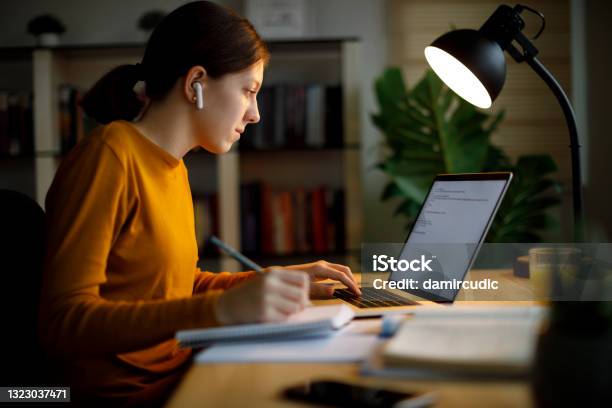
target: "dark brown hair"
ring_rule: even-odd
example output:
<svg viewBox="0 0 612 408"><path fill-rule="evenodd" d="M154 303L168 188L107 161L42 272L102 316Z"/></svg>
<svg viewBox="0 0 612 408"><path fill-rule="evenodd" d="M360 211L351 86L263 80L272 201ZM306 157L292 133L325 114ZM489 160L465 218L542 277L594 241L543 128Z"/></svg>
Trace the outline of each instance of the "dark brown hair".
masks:
<svg viewBox="0 0 612 408"><path fill-rule="evenodd" d="M132 89L138 81L145 81L147 97L156 100L162 99L171 89L179 78L185 75L192 66L202 65L210 77L217 78L229 73L239 72L262 60L267 64L270 57L269 50L250 22L229 9L209 1L195 1L177 8L163 19L153 32L147 44L141 64L118 66L99 79L83 97L81 104L87 115L104 124L118 119L131 120L138 115L144 104Z"/></svg>

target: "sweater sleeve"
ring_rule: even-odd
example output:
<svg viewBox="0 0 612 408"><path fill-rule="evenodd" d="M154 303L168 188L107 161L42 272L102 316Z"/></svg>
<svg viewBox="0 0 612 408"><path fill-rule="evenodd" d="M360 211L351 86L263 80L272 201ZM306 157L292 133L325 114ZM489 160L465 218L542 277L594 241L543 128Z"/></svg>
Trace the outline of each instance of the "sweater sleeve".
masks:
<svg viewBox="0 0 612 408"><path fill-rule="evenodd" d="M126 193L127 175L121 161L111 147L100 141L95 141L96 145L81 150L65 158L48 193L46 202L47 220L47 240L39 316L39 335L42 345L53 356L75 358L124 353L146 348L173 337L177 330L216 325L215 306L221 290L211 290L196 296L166 300L120 301L106 299L100 296L100 287L107 281L106 270L108 255L126 220L129 216L130 200Z"/></svg>
<svg viewBox="0 0 612 408"><path fill-rule="evenodd" d="M202 271L198 268L196 268L194 279L194 285L193 292L194 294L201 293L211 290L222 289L224 290L234 286L241 282L250 279L256 275L254 271L236 273L224 272L218 273L206 272Z"/></svg>

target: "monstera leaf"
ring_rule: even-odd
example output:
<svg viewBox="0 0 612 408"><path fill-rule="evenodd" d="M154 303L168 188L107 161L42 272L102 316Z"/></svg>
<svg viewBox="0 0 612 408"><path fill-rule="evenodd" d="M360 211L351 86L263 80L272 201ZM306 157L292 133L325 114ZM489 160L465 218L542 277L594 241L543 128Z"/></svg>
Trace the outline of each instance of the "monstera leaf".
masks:
<svg viewBox="0 0 612 408"><path fill-rule="evenodd" d="M502 151L490 143L491 136L504 117L504 112L489 114L477 109L445 86L433 71L428 70L420 81L409 92L405 84L400 69L390 67L375 81L375 91L381 112L372 115L373 123L383 132L389 155L376 166L391 178L383 190L382 199L400 198L400 203L394 214L405 216L410 227L436 174L490 171L513 171L515 177L502 206L488 236L488 242L531 242L540 240L539 230L555 227L557 222L546 213L550 207L559 203L558 193L559 185L548 176L557 169L549 155L521 156L514 166Z"/></svg>
<svg viewBox="0 0 612 408"><path fill-rule="evenodd" d="M561 191L559 183L546 176L556 171L557 167L551 157L547 155L520 156L514 168L510 169L514 174L514 178L507 192L498 214L492 225L487 238L488 242L539 242L541 238L537 231L555 229L559 227L558 221L548 214L548 209L560 203L559 195ZM555 194L544 194L544 192L552 192Z"/></svg>

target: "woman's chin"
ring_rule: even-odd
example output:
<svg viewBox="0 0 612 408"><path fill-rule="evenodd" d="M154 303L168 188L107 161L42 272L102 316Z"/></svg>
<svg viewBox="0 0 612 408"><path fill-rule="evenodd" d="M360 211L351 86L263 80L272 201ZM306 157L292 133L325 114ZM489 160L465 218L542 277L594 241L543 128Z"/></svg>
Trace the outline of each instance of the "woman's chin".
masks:
<svg viewBox="0 0 612 408"><path fill-rule="evenodd" d="M232 147L233 143L234 142L228 142L221 144L209 145L207 146L201 145L201 147L210 153L215 154L224 154L230 151Z"/></svg>
<svg viewBox="0 0 612 408"><path fill-rule="evenodd" d="M229 152L234 144L234 142L232 141L230 142L225 143L224 148L224 150L220 153L225 153Z"/></svg>

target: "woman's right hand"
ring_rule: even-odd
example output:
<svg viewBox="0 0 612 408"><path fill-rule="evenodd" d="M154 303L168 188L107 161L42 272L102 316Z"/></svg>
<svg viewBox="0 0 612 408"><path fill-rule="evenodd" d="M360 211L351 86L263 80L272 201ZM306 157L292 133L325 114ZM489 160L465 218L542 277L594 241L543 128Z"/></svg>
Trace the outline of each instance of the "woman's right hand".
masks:
<svg viewBox="0 0 612 408"><path fill-rule="evenodd" d="M264 322L276 322L285 320L288 316L304 309L309 303L309 290L310 284L308 275L301 271L281 269L275 269L264 274L259 275L225 291L219 298L216 310L217 320L224 325Z"/></svg>

